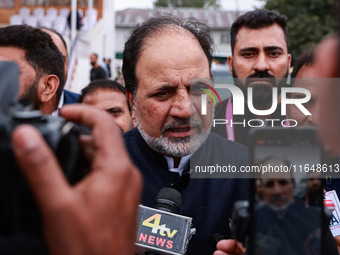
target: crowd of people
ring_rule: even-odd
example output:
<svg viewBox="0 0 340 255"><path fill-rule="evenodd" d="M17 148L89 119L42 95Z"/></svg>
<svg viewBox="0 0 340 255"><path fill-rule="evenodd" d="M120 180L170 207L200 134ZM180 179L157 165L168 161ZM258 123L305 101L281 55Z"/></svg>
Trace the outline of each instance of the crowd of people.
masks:
<svg viewBox="0 0 340 255"><path fill-rule="evenodd" d="M190 179L190 173L195 166L210 165L232 165L238 168L248 164L248 134L250 128L239 125L230 130L224 125L212 127L213 119L233 119L237 123L239 116L229 115L234 103L232 98L228 99L215 109L213 99L208 97L206 115L201 115L201 98L203 89L191 80L211 79L211 68L213 49L213 39L210 27L195 20L184 20L167 14L145 20L135 28L125 44L122 69L125 86L108 79L105 70L100 65L96 54L91 54L91 83L78 95L63 89L67 74L67 49L62 37L54 31L23 26L0 27L0 61L12 61L17 63L20 69L19 101L24 104L30 104L43 113L63 117L91 128L91 134L86 135L87 142L82 144L85 151L91 151L90 164L91 172L73 187L65 179L55 156L37 130L27 124L19 127L12 133L12 142L16 160L28 182L40 210L45 238L50 254L134 254L138 204L153 207L158 192L165 187L171 187L180 191L182 198L181 213L192 218L196 233L189 242L187 254L242 254L247 250L234 239L229 227L233 206L236 201L248 199L248 179L214 178ZM253 88L253 103L255 108L263 110L270 108L272 101L272 89L286 86L292 58L288 51L287 17L276 12L263 9L245 13L236 19L231 28L232 56L228 58L228 64L236 86L240 88L247 98L247 88ZM340 116L338 112L340 91L331 83L321 88L314 84L301 84L292 80L290 86L303 87L311 92L311 101L305 106L312 115L306 116L293 105L286 106L288 119L296 119L299 126L308 125L320 125L324 144L335 153L340 153L339 130ZM338 38L331 37L317 47L306 51L296 62L291 78L327 78L338 77ZM290 194L294 185L288 176L285 182L271 178L261 182L263 190L269 190L269 183L289 187ZM249 111L241 118L248 119L284 119L278 110L269 116L256 116ZM217 233L225 238L217 243L212 241L212 236ZM299 98L299 93L291 93L290 98Z"/></svg>

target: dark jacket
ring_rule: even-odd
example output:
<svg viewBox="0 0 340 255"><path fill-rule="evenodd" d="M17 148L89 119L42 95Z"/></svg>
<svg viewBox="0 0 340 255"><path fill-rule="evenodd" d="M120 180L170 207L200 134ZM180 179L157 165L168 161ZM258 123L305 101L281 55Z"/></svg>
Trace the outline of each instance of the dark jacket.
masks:
<svg viewBox="0 0 340 255"><path fill-rule="evenodd" d="M232 179L228 178L218 179L195 179L191 178L187 187L180 188L182 197L181 212L182 214L193 218L193 226L197 231L189 243L189 249L187 254L212 254L217 245L211 240L213 234L217 233L230 236L229 223L231 216L233 205L236 200L242 200L247 199L247 179ZM129 153L134 163L140 170L143 176L144 182L144 187L142 199L142 204L146 206L153 207L157 195L160 190L165 187L170 187L173 183L183 182L185 187L187 180L182 180L187 173L197 165L202 165L207 164L209 158L209 165L213 160L215 164L226 165L231 164L239 166L247 164L247 150L245 146L232 142L228 141L217 135L212 133L199 150L195 152L191 158L191 164L186 166L181 179L178 173L169 171L166 159L160 154L156 152L149 147L141 136L137 129L134 129L129 132L124 134L126 145Z"/></svg>

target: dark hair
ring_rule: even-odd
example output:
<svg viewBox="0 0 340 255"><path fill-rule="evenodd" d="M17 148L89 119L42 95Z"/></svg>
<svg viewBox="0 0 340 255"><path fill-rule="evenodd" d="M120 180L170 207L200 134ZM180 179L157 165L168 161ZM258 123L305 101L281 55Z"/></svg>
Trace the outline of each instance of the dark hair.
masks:
<svg viewBox="0 0 340 255"><path fill-rule="evenodd" d="M311 48L304 50L301 55L297 58L293 71L291 74L291 78L295 78L302 66L307 65L305 66L310 66L314 63L315 55L315 47L311 47Z"/></svg>
<svg viewBox="0 0 340 255"><path fill-rule="evenodd" d="M286 43L288 49L288 34L287 21L287 17L277 12L264 9L260 9L258 10L250 11L238 17L232 25L230 32L231 42L231 46L232 54L234 54L234 49L236 41L236 36L239 31L242 27L246 27L252 29L258 29L268 27L274 24L278 24L282 29L284 33Z"/></svg>
<svg viewBox="0 0 340 255"><path fill-rule="evenodd" d="M213 44L212 32L208 26L192 19L183 20L175 16L165 14L148 19L141 24L140 24L135 28L125 44L125 47L123 53L123 63L122 70L125 82L126 90L135 95L137 88L138 81L136 75L136 65L142 51L146 39L174 28L175 27L183 28L192 33L196 38L200 44L209 62L209 67L211 67L212 55L214 49Z"/></svg>
<svg viewBox="0 0 340 255"><path fill-rule="evenodd" d="M287 159L282 158L276 155L271 155L261 160L261 165L266 165L268 161L269 162L273 160L275 161L275 160L279 161L285 165L289 167L290 166L292 166L292 162L291 162ZM292 179L292 183L295 187L295 181L293 171L289 171L290 177L291 181ZM277 174L278 178L279 178L283 175ZM260 174L261 177L264 178L263 174Z"/></svg>
<svg viewBox="0 0 340 255"><path fill-rule="evenodd" d="M67 50L67 46L66 42L61 34L55 30L50 28L42 27L41 28L41 29L49 31L52 33L56 34L61 40L66 50L67 55L68 54Z"/></svg>
<svg viewBox="0 0 340 255"><path fill-rule="evenodd" d="M96 58L97 60L98 58L98 54L97 53L93 53L90 55L94 55Z"/></svg>
<svg viewBox="0 0 340 255"><path fill-rule="evenodd" d="M117 82L112 80L103 79L99 79L91 82L86 87L81 90L81 94L78 100L81 104L83 101L85 96L94 93L96 90L101 89L106 89L111 90L124 94L125 98L126 97L128 108L131 115L131 107L127 98L126 94L125 89L121 84Z"/></svg>
<svg viewBox="0 0 340 255"><path fill-rule="evenodd" d="M56 106L57 106L61 96L65 82L64 65L62 55L48 34L39 29L24 25L14 25L0 28L0 47L14 47L25 51L25 60L35 69L37 79L43 75L55 74L59 79L59 86L56 95L57 95Z"/></svg>

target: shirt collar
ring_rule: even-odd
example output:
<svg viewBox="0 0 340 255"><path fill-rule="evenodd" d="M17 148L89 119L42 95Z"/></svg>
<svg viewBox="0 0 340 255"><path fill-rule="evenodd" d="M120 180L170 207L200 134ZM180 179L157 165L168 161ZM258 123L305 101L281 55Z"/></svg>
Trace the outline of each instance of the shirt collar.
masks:
<svg viewBox="0 0 340 255"><path fill-rule="evenodd" d="M56 110L52 112L52 116L59 116L60 109L61 109L64 103L64 92L63 90L59 101L59 102L58 106Z"/></svg>
<svg viewBox="0 0 340 255"><path fill-rule="evenodd" d="M181 157L181 159L178 168L174 168L174 159L172 157L166 156L164 154L164 156L167 161L168 166L168 170L172 172L177 172L181 176L186 165L190 159L190 157L193 155L191 154Z"/></svg>

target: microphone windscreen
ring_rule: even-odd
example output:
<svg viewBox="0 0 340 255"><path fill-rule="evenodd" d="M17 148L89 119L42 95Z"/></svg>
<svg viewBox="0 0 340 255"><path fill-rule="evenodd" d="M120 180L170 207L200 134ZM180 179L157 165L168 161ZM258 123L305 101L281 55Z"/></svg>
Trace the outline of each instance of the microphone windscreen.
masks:
<svg viewBox="0 0 340 255"><path fill-rule="evenodd" d="M172 213L176 213L178 214L180 209L181 203L181 194L176 190L172 188L164 188L159 191L159 192L156 198L155 204L155 208L161 210L167 211Z"/></svg>

